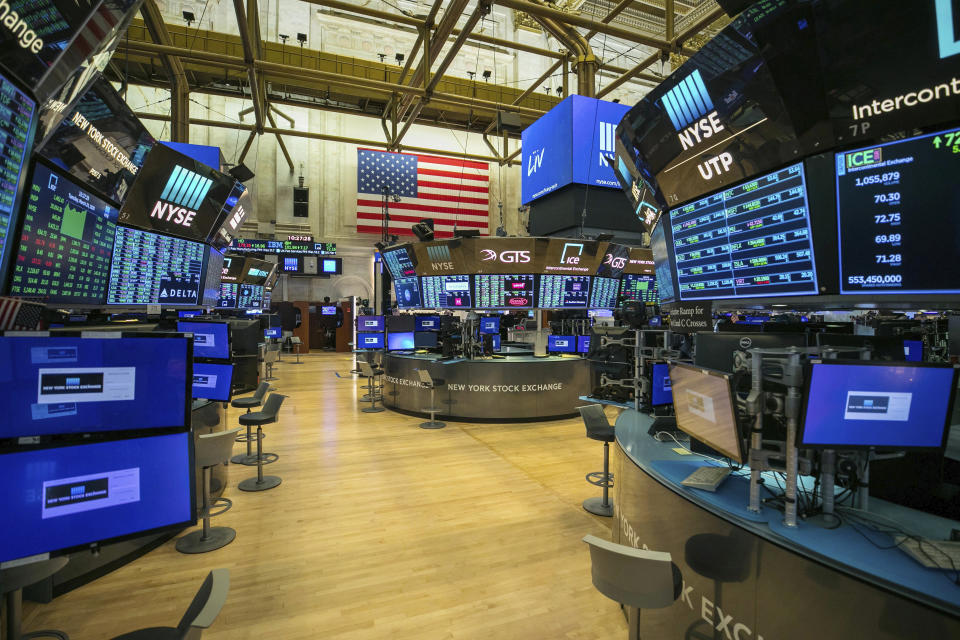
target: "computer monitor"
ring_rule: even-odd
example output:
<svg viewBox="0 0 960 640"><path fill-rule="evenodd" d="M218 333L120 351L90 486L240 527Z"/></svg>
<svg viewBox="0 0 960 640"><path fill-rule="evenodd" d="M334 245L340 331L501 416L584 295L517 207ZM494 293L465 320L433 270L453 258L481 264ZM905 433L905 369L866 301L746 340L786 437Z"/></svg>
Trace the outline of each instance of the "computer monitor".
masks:
<svg viewBox="0 0 960 640"><path fill-rule="evenodd" d="M110 275L106 295L107 305L124 305L153 304L191 306L201 304L203 281L203 267L207 248L201 243L117 225L111 259Z"/></svg>
<svg viewBox="0 0 960 640"><path fill-rule="evenodd" d="M651 406L657 406L667 405L673 403L673 396L668 363L653 363L652 368L651 384L652 388L651 395Z"/></svg>
<svg viewBox="0 0 960 640"><path fill-rule="evenodd" d="M384 349L384 333L359 333L358 331L356 349Z"/></svg>
<svg viewBox="0 0 960 640"><path fill-rule="evenodd" d="M264 329L264 338L276 338L278 339L282 337L282 331L281 327L271 327Z"/></svg>
<svg viewBox="0 0 960 640"><path fill-rule="evenodd" d="M670 363L668 368L678 428L697 440L704 443L735 462L742 463L744 459L742 439L739 434L730 373L681 363Z"/></svg>
<svg viewBox="0 0 960 640"><path fill-rule="evenodd" d="M424 331L439 331L441 324L440 316L417 315L415 318L415 331L421 332Z"/></svg>
<svg viewBox="0 0 960 640"><path fill-rule="evenodd" d="M166 529L181 529L196 522L196 498L192 435L186 431L180 433L13 452L0 455L0 482L5 489L4 520L17 525L0 527L0 562L44 553L78 549L93 543L112 541L136 534L150 533Z"/></svg>
<svg viewBox="0 0 960 640"><path fill-rule="evenodd" d="M499 334L500 328L500 317L482 317L479 322L479 334Z"/></svg>
<svg viewBox="0 0 960 640"><path fill-rule="evenodd" d="M908 361L919 362L923 361L923 342L920 340L903 340L904 356L904 360Z"/></svg>
<svg viewBox="0 0 960 640"><path fill-rule="evenodd" d="M193 398L200 398L209 400L226 402L230 401L233 370L233 364L224 364L196 362L193 367Z"/></svg>
<svg viewBox="0 0 960 640"><path fill-rule="evenodd" d="M391 351L400 350L411 350L415 348L415 332L389 332L387 335L387 349Z"/></svg>
<svg viewBox="0 0 960 640"><path fill-rule="evenodd" d="M575 353L577 345L576 337L571 335L549 335L548 337L547 352L571 353Z"/></svg>
<svg viewBox="0 0 960 640"><path fill-rule="evenodd" d="M853 360L849 361L813 361L807 372L805 394L806 399L799 438L801 447L839 449L876 448L913 449L941 449L944 445L950 423L957 381L957 369L952 365L925 363L890 363Z"/></svg>
<svg viewBox="0 0 960 640"><path fill-rule="evenodd" d="M498 334L491 334L490 336L492 340L492 345L493 351L501 351L501 336Z"/></svg>
<svg viewBox="0 0 960 640"><path fill-rule="evenodd" d="M0 403L5 417L0 422L0 438L156 428L185 428L190 426L190 389L192 370L192 356L189 339L172 333L167 335L159 334L127 335L117 338L86 338L51 336L0 336L0 362L17 363L7 369L4 381L0 386Z"/></svg>
<svg viewBox="0 0 960 640"><path fill-rule="evenodd" d="M178 318L182 319L187 318L191 318L203 315L205 311L201 310L178 310Z"/></svg>
<svg viewBox="0 0 960 640"><path fill-rule="evenodd" d="M695 334L696 344L694 363L699 366L732 373L735 369L736 352L746 352L752 348L770 348L805 347L807 340L804 334L791 333L779 334L775 333L731 332L699 332Z"/></svg>
<svg viewBox="0 0 960 640"><path fill-rule="evenodd" d="M394 316L386 316L386 326L388 331L393 332L415 332L415 318L411 315L398 315Z"/></svg>
<svg viewBox="0 0 960 640"><path fill-rule="evenodd" d="M372 316L362 315L357 317L357 328L358 332L381 332L385 330L384 317L382 316Z"/></svg>
<svg viewBox="0 0 960 640"><path fill-rule="evenodd" d="M337 307L334 305L322 305L321 308L321 316L337 316Z"/></svg>
<svg viewBox="0 0 960 640"><path fill-rule="evenodd" d="M416 349L436 348L438 345L438 336L437 332L431 331L418 331L414 333L414 345Z"/></svg>
<svg viewBox="0 0 960 640"><path fill-rule="evenodd" d="M177 322L177 332L188 332L194 334L194 358L230 359L230 335L228 323L223 322Z"/></svg>
<svg viewBox="0 0 960 640"><path fill-rule="evenodd" d="M591 336L585 336L581 335L577 337L577 344L576 351L579 353L588 353L590 349Z"/></svg>
<svg viewBox="0 0 960 640"><path fill-rule="evenodd" d="M854 348L868 348L871 352L871 360L878 360L899 362L905 360L905 350L904 339L899 336L872 336L847 334L817 333L816 340L818 345L839 348L847 347ZM847 358L856 359L856 355L841 355L841 358Z"/></svg>

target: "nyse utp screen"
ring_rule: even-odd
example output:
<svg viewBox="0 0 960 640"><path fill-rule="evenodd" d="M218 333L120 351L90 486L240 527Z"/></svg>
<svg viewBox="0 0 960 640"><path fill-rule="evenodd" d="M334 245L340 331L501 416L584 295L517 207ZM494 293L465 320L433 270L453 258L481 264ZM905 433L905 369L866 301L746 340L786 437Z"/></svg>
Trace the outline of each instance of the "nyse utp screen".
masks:
<svg viewBox="0 0 960 640"><path fill-rule="evenodd" d="M0 257L3 253L9 233L15 230L9 229L14 210L16 192L28 153L30 125L36 110L36 104L7 81L0 77Z"/></svg>
<svg viewBox="0 0 960 640"><path fill-rule="evenodd" d="M204 250L204 244L130 228L118 227L114 248L107 304L143 304L156 303L179 304L197 304L201 281Z"/></svg>
<svg viewBox="0 0 960 640"><path fill-rule="evenodd" d="M960 293L960 265L955 258L960 232L960 133L959 128L867 148L836 154L836 166L840 247L840 285L842 293Z"/></svg>
<svg viewBox="0 0 960 640"><path fill-rule="evenodd" d="M817 285L803 165L796 164L672 210L670 214L681 300L816 294Z"/></svg>

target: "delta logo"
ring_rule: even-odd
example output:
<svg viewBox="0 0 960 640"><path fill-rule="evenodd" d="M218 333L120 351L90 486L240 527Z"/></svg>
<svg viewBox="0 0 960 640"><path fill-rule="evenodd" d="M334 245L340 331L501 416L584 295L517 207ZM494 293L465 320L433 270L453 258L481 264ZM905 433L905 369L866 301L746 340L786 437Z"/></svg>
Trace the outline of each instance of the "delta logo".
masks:
<svg viewBox="0 0 960 640"><path fill-rule="evenodd" d="M661 103L676 131L683 151L693 148L725 130L698 68L681 80L661 98ZM733 156L725 151L697 165L704 180L728 171L733 164Z"/></svg>
<svg viewBox="0 0 960 640"><path fill-rule="evenodd" d="M187 227L191 227L200 205L204 200L213 184L212 180L180 166L176 166L168 179L159 199L153 207L150 217L163 221Z"/></svg>
<svg viewBox="0 0 960 640"><path fill-rule="evenodd" d="M861 167L873 165L882 162L882 148L878 147L876 148L863 150L846 154L845 159L847 169L853 169Z"/></svg>

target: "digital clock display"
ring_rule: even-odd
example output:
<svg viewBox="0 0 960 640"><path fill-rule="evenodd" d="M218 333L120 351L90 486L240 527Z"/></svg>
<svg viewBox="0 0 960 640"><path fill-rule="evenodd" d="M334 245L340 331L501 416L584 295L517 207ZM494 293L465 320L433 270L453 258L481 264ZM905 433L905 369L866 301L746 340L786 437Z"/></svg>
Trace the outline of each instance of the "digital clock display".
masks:
<svg viewBox="0 0 960 640"><path fill-rule="evenodd" d="M960 267L954 259L960 227L960 180L960 129L952 129L899 141L835 154L836 163L841 293L960 293Z"/></svg>

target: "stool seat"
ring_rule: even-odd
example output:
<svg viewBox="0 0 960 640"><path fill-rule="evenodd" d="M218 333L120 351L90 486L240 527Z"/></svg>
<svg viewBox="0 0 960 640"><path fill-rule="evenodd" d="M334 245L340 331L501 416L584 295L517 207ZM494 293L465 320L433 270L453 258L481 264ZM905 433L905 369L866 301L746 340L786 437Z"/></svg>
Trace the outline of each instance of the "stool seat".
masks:
<svg viewBox="0 0 960 640"><path fill-rule="evenodd" d="M276 421L276 414L268 414L262 411L240 415L238 419L241 425L250 425L254 426L272 423Z"/></svg>
<svg viewBox="0 0 960 640"><path fill-rule="evenodd" d="M587 437L596 441L611 443L615 441L615 430L612 426L607 429L592 431L588 429L587 433Z"/></svg>
<svg viewBox="0 0 960 640"><path fill-rule="evenodd" d="M261 405L261 399L254 397L240 397L242 398L237 398L231 401L231 406L235 408L248 408L257 407Z"/></svg>

